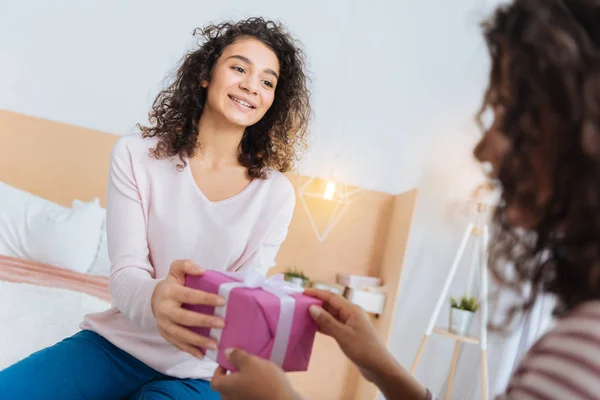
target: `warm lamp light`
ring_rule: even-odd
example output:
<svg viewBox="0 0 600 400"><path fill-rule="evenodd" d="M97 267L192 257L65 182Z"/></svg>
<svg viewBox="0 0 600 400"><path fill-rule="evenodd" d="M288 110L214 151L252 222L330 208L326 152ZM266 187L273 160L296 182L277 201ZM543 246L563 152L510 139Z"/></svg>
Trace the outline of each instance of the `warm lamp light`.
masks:
<svg viewBox="0 0 600 400"><path fill-rule="evenodd" d="M362 189L357 187L350 189L348 185L336 181L332 178L326 184L324 192L322 184L316 185L319 188L312 192L309 187L315 179L314 177L304 178L298 174L297 193L299 200L306 212L311 226L315 233L319 242L323 242L345 212L350 204L355 200ZM333 202L333 211L325 228L321 230L317 227L311 211L305 199L310 197Z"/></svg>
<svg viewBox="0 0 600 400"><path fill-rule="evenodd" d="M335 182L331 181L329 182L327 182L323 197L327 200L332 200L335 192L335 186L336 188Z"/></svg>

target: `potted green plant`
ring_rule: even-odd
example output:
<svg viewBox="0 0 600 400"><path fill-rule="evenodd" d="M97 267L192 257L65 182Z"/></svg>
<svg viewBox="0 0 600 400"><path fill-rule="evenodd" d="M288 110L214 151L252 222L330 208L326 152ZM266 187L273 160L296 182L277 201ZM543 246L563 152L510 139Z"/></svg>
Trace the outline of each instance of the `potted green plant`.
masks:
<svg viewBox="0 0 600 400"><path fill-rule="evenodd" d="M294 267L287 270L284 274L284 280L301 287L305 288L309 286L310 280L302 271Z"/></svg>
<svg viewBox="0 0 600 400"><path fill-rule="evenodd" d="M450 297L450 305L449 328L449 332L459 335L464 336L469 333L473 317L479 306L478 300L473 296L469 297L463 294L458 301L455 297Z"/></svg>

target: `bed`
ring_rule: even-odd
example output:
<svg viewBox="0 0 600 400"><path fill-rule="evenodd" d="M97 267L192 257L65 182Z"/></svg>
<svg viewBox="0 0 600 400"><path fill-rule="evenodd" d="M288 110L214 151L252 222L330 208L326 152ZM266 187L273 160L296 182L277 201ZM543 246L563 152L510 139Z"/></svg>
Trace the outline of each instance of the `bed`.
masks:
<svg viewBox="0 0 600 400"><path fill-rule="evenodd" d="M86 313L101 311L110 306L107 277L83 274L28 260L0 256L0 370L14 363L36 351L51 345L77 332L79 324Z"/></svg>
<svg viewBox="0 0 600 400"><path fill-rule="evenodd" d="M101 311L111 306L108 285L109 263L104 228L105 211L104 204L111 147L119 137L0 110L0 221L0 370L38 350L53 344L79 330L79 324L86 313Z"/></svg>

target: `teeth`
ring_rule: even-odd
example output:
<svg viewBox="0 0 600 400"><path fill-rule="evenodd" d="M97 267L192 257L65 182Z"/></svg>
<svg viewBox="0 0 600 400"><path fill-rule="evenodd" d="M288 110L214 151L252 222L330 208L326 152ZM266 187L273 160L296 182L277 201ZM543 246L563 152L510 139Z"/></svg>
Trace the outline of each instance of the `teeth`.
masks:
<svg viewBox="0 0 600 400"><path fill-rule="evenodd" d="M242 100L232 97L233 100L247 107L252 108L254 107L250 104Z"/></svg>

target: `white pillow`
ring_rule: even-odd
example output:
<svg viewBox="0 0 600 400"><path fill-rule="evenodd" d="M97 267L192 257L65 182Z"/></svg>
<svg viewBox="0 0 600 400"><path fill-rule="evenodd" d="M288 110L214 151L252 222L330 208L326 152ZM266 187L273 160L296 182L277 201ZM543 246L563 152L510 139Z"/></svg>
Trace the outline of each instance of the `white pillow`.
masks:
<svg viewBox="0 0 600 400"><path fill-rule="evenodd" d="M107 241L106 227L105 214L104 219L101 228L101 234L100 241L97 253L95 258L88 272L88 273L92 275L110 276L111 264L108 252Z"/></svg>
<svg viewBox="0 0 600 400"><path fill-rule="evenodd" d="M23 244L26 236L25 233L28 219L39 213L48 213L52 214L64 209L62 206L22 190L13 187L0 181L0 254L15 257L23 258L24 253Z"/></svg>
<svg viewBox="0 0 600 400"><path fill-rule="evenodd" d="M34 260L84 273L88 271L94 261L100 244L101 228L104 218L104 212L97 199L91 202L74 201L72 208L67 208L24 191L12 187L0 182L0 254L26 259Z"/></svg>

